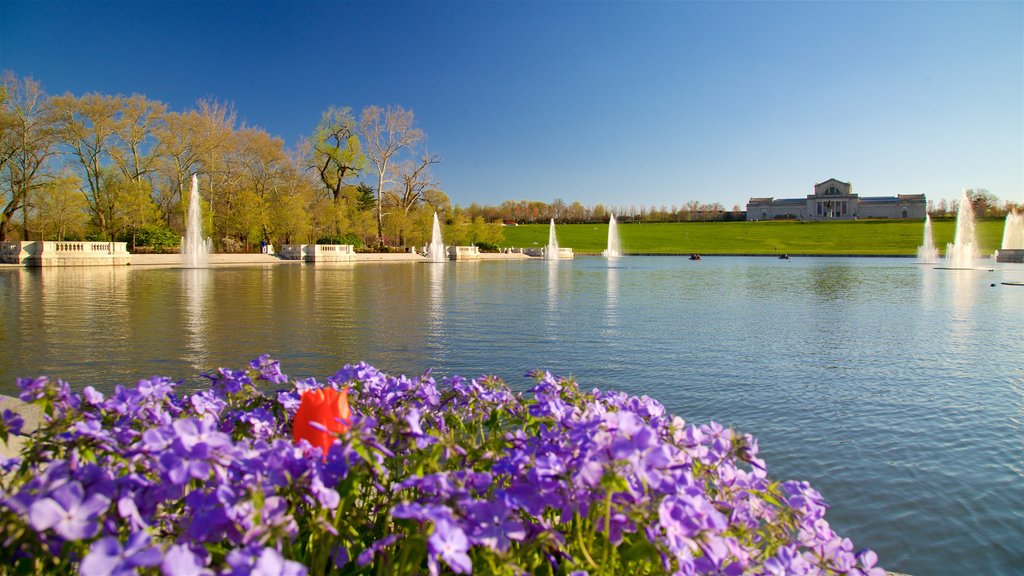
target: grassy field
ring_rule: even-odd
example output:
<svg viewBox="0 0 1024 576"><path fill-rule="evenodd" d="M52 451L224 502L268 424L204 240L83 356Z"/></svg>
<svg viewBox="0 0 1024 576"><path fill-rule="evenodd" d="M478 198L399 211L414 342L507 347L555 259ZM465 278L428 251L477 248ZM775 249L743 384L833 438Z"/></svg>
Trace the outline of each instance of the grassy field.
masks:
<svg viewBox="0 0 1024 576"><path fill-rule="evenodd" d="M624 251L635 254L782 254L914 255L923 238L923 220L861 220L840 222L705 222L622 224L618 227ZM591 224L556 225L559 246L573 248L576 253L599 253L606 248L608 226ZM549 224L504 227L505 237L502 247L529 247L546 245L548 238ZM1004 219L981 219L977 223L977 235L982 254L990 254L1000 246L1004 223ZM946 244L952 242L955 232L955 219L934 221L933 230L935 243L941 254L945 253Z"/></svg>

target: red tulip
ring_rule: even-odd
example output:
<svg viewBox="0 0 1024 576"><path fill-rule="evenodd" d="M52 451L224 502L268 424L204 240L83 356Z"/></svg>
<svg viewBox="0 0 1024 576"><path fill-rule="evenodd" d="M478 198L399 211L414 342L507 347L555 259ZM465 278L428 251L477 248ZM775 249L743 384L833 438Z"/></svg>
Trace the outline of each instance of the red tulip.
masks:
<svg viewBox="0 0 1024 576"><path fill-rule="evenodd" d="M300 405L293 421L293 440L297 443L303 438L312 445L321 447L324 457L338 434L346 432L351 425L351 415L348 399L348 387L340 391L327 387L314 390L307 390L302 392ZM313 426L314 421L321 426Z"/></svg>

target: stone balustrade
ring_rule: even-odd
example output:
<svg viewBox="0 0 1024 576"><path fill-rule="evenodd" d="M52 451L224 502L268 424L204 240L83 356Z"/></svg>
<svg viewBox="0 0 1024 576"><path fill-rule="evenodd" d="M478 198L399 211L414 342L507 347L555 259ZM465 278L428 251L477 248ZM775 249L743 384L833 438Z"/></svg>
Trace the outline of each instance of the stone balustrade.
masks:
<svg viewBox="0 0 1024 576"><path fill-rule="evenodd" d="M322 245L318 244L312 245L307 244L299 245L286 244L281 247L279 254L281 258L289 260L300 260L306 262L328 263L335 262L348 262L355 259L354 245Z"/></svg>
<svg viewBox="0 0 1024 576"><path fill-rule="evenodd" d="M124 242L66 241L23 241L19 242L5 242L0 245L0 261L5 263L44 267L55 266L126 265L130 264L131 257Z"/></svg>
<svg viewBox="0 0 1024 576"><path fill-rule="evenodd" d="M459 261L462 260L475 260L480 258L479 248L473 244L468 246L448 246L448 254L449 260Z"/></svg>

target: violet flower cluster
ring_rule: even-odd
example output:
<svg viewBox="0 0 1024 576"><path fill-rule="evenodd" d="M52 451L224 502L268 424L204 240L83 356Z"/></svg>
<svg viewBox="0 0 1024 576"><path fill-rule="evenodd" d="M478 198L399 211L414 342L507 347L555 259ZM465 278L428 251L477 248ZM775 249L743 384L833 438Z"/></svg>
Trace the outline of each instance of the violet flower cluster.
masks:
<svg viewBox="0 0 1024 576"><path fill-rule="evenodd" d="M183 395L169 378L152 378L104 395L90 387L75 393L67 383L44 378L19 380L22 400L42 407L45 423L29 435L20 457L0 462L0 565L18 573L218 575L255 574L717 574L885 576L871 550L858 551L828 526L824 499L806 483L771 481L754 439L718 425L689 425L651 398L580 389L575 382L538 372L530 392L516 395L501 380L390 376L366 364L348 365L322 383L311 379L288 382L278 363L263 355L241 371L222 369L208 376L209 388ZM349 388L352 424L325 453L303 440L293 443L290 429L304 390ZM20 432L23 421L7 411L0 420L0 439Z"/></svg>

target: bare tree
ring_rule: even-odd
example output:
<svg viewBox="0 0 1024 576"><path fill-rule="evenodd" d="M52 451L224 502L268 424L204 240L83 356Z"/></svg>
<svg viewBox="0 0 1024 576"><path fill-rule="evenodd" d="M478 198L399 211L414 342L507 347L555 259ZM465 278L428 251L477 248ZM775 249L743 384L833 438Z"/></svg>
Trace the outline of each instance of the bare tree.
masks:
<svg viewBox="0 0 1024 576"><path fill-rule="evenodd" d="M440 162L438 155L424 152L416 161L407 161L400 164L397 170L398 180L396 188L386 192L390 204L407 213L421 201L428 190L437 189L437 184L433 179L429 170L430 166Z"/></svg>
<svg viewBox="0 0 1024 576"><path fill-rule="evenodd" d="M360 125L360 132L366 143L366 155L378 175L377 198L377 211L378 245L383 247L383 192L385 184L391 182L387 177L391 162L398 153L420 141L424 136L422 131L414 126L414 115L412 111L407 111L399 106L389 106L385 109L375 106L370 106L363 110Z"/></svg>
<svg viewBox="0 0 1024 576"><path fill-rule="evenodd" d="M26 212L29 194L42 184L42 169L48 158L55 153L56 131L51 101L44 93L39 84L30 78L20 80L8 71L0 81L0 186L0 240L6 239L10 222L19 208Z"/></svg>

